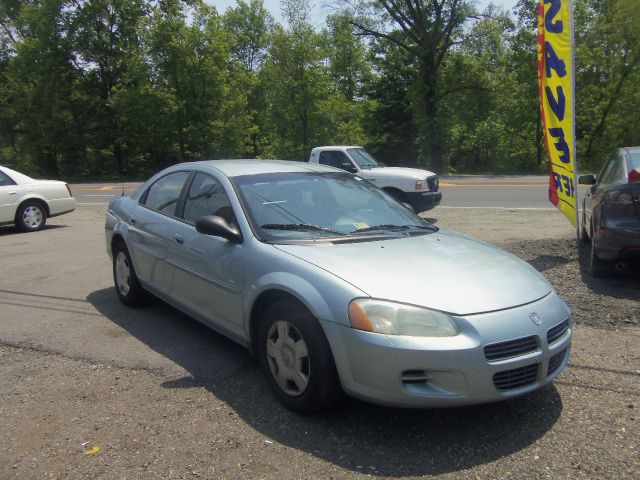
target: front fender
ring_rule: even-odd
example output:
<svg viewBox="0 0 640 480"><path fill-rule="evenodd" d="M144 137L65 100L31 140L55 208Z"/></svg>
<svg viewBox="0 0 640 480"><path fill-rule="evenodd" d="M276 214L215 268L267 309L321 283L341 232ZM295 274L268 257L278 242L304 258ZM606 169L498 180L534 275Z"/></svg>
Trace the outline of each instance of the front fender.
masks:
<svg viewBox="0 0 640 480"><path fill-rule="evenodd" d="M288 272L270 272L261 277L252 285L251 294L247 296L247 314L244 318L249 318L252 307L258 297L265 292L275 290L284 292L298 299L316 318L329 321L335 321L340 318L343 312L337 311L335 306L332 308L318 290L311 283L297 275L292 274Z"/></svg>

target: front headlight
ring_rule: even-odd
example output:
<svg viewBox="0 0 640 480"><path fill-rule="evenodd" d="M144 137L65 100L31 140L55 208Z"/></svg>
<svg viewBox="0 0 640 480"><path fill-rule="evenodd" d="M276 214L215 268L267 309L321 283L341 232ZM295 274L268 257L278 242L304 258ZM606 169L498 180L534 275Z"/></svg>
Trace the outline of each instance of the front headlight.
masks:
<svg viewBox="0 0 640 480"><path fill-rule="evenodd" d="M447 315L441 312L387 301L371 299L356 299L351 302L348 309L349 319L353 328L371 332L393 335L421 336L430 337L444 337L457 335L459 331L453 320Z"/></svg>

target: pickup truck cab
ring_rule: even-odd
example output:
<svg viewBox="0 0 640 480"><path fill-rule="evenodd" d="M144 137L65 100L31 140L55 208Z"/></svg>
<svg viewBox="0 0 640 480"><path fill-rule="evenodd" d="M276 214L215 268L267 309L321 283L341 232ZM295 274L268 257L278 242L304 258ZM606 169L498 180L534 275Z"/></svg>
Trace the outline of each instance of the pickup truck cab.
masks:
<svg viewBox="0 0 640 480"><path fill-rule="evenodd" d="M397 167L386 167L374 159L364 148L357 146L321 146L313 149L310 155L309 162L335 167L355 174L371 182L388 193L399 201L410 204L417 213L432 209L440 203L442 195L439 191L439 180L436 174L427 170Z"/></svg>

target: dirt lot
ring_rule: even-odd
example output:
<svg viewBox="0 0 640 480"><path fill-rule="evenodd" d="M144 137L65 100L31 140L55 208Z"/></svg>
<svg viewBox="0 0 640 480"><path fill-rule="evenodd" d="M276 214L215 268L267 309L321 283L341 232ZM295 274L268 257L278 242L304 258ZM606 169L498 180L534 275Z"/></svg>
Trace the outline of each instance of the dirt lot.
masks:
<svg viewBox="0 0 640 480"><path fill-rule="evenodd" d="M588 250L577 253L572 229L559 213L549 210L436 209L428 215L438 218L438 224L498 244L529 262L546 275L573 310L577 324L570 366L554 384L535 394L504 403L459 409L411 411L383 408L348 399L331 412L304 418L286 411L273 399L259 370L246 351L158 301L142 309L128 310L120 305L111 286L110 265L104 251L102 224L105 206L81 206L74 214L51 220L52 227L35 234L17 234L7 228L0 231L0 478L284 478L437 477L449 478L640 478L640 347L640 276L636 274L593 281L583 267ZM97 454L84 454L99 446Z"/></svg>

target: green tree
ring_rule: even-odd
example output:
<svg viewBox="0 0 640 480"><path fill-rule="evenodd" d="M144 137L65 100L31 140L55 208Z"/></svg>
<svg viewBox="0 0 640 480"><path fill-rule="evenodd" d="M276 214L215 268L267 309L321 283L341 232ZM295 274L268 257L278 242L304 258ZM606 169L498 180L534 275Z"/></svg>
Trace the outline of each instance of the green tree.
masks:
<svg viewBox="0 0 640 480"><path fill-rule="evenodd" d="M476 13L471 3L465 0L418 0L414 2L406 2L402 0L373 0L360 3L357 12L363 14L353 18L352 22L361 34L391 42L403 49L416 60L417 72L414 105L419 134L418 138L421 156L436 172L443 172L445 168L443 119L440 112L441 100L440 96L442 85L440 75L440 70L451 48L463 35L463 27L470 15ZM397 29L390 31L386 28L390 25Z"/></svg>

